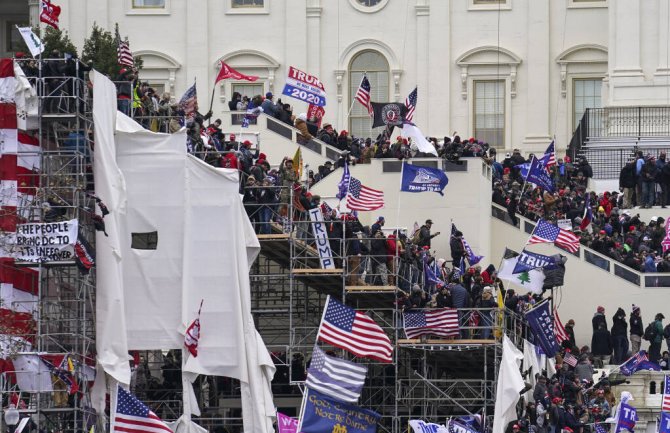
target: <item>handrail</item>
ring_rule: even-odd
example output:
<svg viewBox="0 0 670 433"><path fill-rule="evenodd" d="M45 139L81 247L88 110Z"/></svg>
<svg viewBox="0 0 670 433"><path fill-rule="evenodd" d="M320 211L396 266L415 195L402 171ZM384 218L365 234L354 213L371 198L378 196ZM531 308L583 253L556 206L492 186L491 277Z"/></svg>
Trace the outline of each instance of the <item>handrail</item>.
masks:
<svg viewBox="0 0 670 433"><path fill-rule="evenodd" d="M578 253L572 253L558 247L561 251L572 255L603 270L643 289L650 288L670 288L670 273L643 273L633 269L622 263L612 259L581 244ZM512 225L506 209L492 202L492 217ZM519 221L519 230L530 234L537 223L520 215L515 215Z"/></svg>

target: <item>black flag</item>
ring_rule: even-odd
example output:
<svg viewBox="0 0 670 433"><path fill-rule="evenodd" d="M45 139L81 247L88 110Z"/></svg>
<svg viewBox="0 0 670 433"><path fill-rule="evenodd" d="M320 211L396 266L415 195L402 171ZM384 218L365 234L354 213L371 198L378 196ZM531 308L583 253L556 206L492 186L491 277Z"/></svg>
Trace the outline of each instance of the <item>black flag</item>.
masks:
<svg viewBox="0 0 670 433"><path fill-rule="evenodd" d="M383 103L371 102L374 114L372 127L374 128L382 126L397 126L402 127L403 122L407 109L404 104L398 103Z"/></svg>

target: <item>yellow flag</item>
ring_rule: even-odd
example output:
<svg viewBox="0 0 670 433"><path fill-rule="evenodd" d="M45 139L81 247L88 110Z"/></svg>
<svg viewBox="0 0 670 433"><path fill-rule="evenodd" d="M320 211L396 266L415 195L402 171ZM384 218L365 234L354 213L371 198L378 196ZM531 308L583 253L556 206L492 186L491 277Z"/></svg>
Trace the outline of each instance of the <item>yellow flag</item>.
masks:
<svg viewBox="0 0 670 433"><path fill-rule="evenodd" d="M299 180L301 176L303 169L303 161L300 147L298 147L294 155L293 160L293 167L298 177Z"/></svg>
<svg viewBox="0 0 670 433"><path fill-rule="evenodd" d="M498 319L494 333L497 339L502 337L502 332L504 324L504 301L502 293L502 288L498 287L497 290L498 315Z"/></svg>

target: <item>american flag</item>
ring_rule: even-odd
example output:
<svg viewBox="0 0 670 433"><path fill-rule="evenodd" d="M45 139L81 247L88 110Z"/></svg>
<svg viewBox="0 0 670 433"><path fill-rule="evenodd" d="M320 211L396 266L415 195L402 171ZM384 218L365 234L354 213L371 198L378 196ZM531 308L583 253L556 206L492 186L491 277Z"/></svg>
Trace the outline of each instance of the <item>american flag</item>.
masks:
<svg viewBox="0 0 670 433"><path fill-rule="evenodd" d="M202 299L200 305L199 309L195 319L189 326L186 331L184 337L184 345L194 358L198 356L198 345L200 337L200 328L201 330L200 319L201 311L204 299Z"/></svg>
<svg viewBox="0 0 670 433"><path fill-rule="evenodd" d="M564 341L569 340L569 336L566 331L564 326L561 321L559 317L556 309L554 308L553 312L554 316L554 328L557 342L560 344Z"/></svg>
<svg viewBox="0 0 670 433"><path fill-rule="evenodd" d="M573 368L576 367L578 360L576 357L569 352L566 352L563 358L563 361L567 364L573 367Z"/></svg>
<svg viewBox="0 0 670 433"><path fill-rule="evenodd" d="M197 109L197 95L196 84L194 83L183 95L179 102L179 108L184 111L184 116L187 121L188 122L192 121L195 117Z"/></svg>
<svg viewBox="0 0 670 433"><path fill-rule="evenodd" d="M555 145L553 139L552 141L546 150L544 155L542 159L545 167L546 168L556 165L555 150Z"/></svg>
<svg viewBox="0 0 670 433"><path fill-rule="evenodd" d="M599 423L595 423L595 433L608 433L607 429L603 424Z"/></svg>
<svg viewBox="0 0 670 433"><path fill-rule="evenodd" d="M117 56L119 65L132 66L134 65L134 61L132 53L129 47L128 42L122 40L117 29L116 33L117 49Z"/></svg>
<svg viewBox="0 0 670 433"><path fill-rule="evenodd" d="M412 122L417 102L417 87L410 93L406 99L405 104L407 111L405 115L405 120L408 122Z"/></svg>
<svg viewBox="0 0 670 433"><path fill-rule="evenodd" d="M663 253L664 253L670 249L670 224L666 224L666 228L665 226L666 234L664 238L661 243Z"/></svg>
<svg viewBox="0 0 670 433"><path fill-rule="evenodd" d="M386 334L373 319L366 315L340 303L329 296L326 301L325 312L318 331L317 339L324 342L349 351L357 356L366 357L388 363L392 362L392 353L393 349L390 340Z"/></svg>
<svg viewBox="0 0 670 433"><path fill-rule="evenodd" d="M665 378L664 384L662 404L661 411L664 412L670 412L670 375L666 375Z"/></svg>
<svg viewBox="0 0 670 433"><path fill-rule="evenodd" d="M553 243L564 248L573 253L579 251L579 236L567 230L562 229L540 218L527 244L548 243Z"/></svg>
<svg viewBox="0 0 670 433"><path fill-rule="evenodd" d="M161 433L159 432L173 433L171 429L154 413L148 407L127 391L118 386L117 391L116 412L113 421L113 432L136 433Z"/></svg>
<svg viewBox="0 0 670 433"><path fill-rule="evenodd" d="M347 197L347 207L352 210L366 211L370 211L378 209L384 206L384 195L383 191L377 190L364 186L358 179L351 177L350 179Z"/></svg>
<svg viewBox="0 0 670 433"><path fill-rule="evenodd" d="M319 347L315 347L312 356L306 380L306 386L321 393L331 397L345 402L356 403L360 396L368 370L367 366L358 364L342 359L330 356L323 352Z"/></svg>
<svg viewBox="0 0 670 433"><path fill-rule="evenodd" d="M367 108L369 116L373 116L374 113L371 102L371 97L370 93L371 91L371 87L367 76L363 76L363 78L355 95L355 99Z"/></svg>
<svg viewBox="0 0 670 433"><path fill-rule="evenodd" d="M422 335L434 335L446 337L457 337L459 334L459 326L458 313L457 309L449 308L440 308L442 309L408 311L403 313L404 321L404 327L407 338L416 338Z"/></svg>

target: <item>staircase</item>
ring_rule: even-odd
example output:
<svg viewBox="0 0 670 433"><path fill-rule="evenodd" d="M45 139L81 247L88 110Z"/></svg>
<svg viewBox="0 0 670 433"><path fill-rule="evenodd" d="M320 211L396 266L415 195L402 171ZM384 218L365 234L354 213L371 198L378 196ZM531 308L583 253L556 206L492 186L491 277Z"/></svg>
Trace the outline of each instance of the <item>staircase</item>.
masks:
<svg viewBox="0 0 670 433"><path fill-rule="evenodd" d="M663 106L659 107L612 107L587 109L573 135L567 153L574 159L584 156L592 166L595 179L617 179L622 166L634 156L635 152L639 150L657 156L662 150L667 149L670 138L670 107Z"/></svg>

